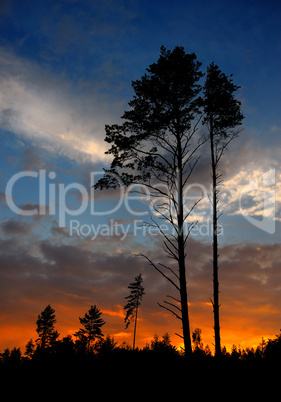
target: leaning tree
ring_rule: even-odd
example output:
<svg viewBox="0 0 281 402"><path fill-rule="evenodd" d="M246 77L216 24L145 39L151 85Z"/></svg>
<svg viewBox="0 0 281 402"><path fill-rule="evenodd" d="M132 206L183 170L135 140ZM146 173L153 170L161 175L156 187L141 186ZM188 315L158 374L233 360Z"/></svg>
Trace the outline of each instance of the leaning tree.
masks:
<svg viewBox="0 0 281 402"><path fill-rule="evenodd" d="M130 289L130 295L124 298L128 301L124 307L124 310L126 310L126 315L124 319L126 330L134 318L134 328L133 345L133 349L135 349L136 331L138 315L138 310L144 294L144 289L142 285L143 280L141 274L139 274L136 278L135 276L135 281L129 284L128 288Z"/></svg>

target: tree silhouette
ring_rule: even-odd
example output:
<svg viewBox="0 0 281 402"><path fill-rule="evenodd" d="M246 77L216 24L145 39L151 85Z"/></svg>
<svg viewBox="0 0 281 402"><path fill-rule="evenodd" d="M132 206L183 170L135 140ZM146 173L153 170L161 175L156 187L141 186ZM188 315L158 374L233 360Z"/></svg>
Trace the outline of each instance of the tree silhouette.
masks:
<svg viewBox="0 0 281 402"><path fill-rule="evenodd" d="M5 349L3 353L0 353L0 361L6 365L7 366L15 367L20 365L21 361L21 357L22 357L20 349L15 347L11 350L8 348Z"/></svg>
<svg viewBox="0 0 281 402"><path fill-rule="evenodd" d="M30 359L32 358L35 350L35 345L32 338L27 342L26 347L26 349L24 354Z"/></svg>
<svg viewBox="0 0 281 402"><path fill-rule="evenodd" d="M203 123L208 127L208 135L211 153L212 185L213 226L213 298L212 302L214 317L215 345L216 356L219 357L221 353L219 314L219 288L218 269L219 265L218 240L219 229L218 220L220 216L218 208L219 198L219 187L222 183L221 175L218 170L219 162L227 146L239 133L237 126L241 125L243 118L241 111L241 103L235 99L234 94L239 87L233 84L232 78L227 76L219 70L218 66L213 63L207 68L207 75L203 91L204 95L204 116Z"/></svg>
<svg viewBox="0 0 281 402"><path fill-rule="evenodd" d="M162 337L162 340L160 340L158 335L156 334L154 335L152 340L151 341L150 346L151 350L158 352L164 352L171 351L175 353L176 353L176 349L171 343L170 335L166 332Z"/></svg>
<svg viewBox="0 0 281 402"><path fill-rule="evenodd" d="M94 188L115 188L122 185L132 186L134 190L146 195L148 189L154 215L151 226L155 227L162 236L164 249L168 256L177 262L177 273L170 265L153 263L145 254L140 254L148 260L150 264L174 286L179 293L179 299L172 298L174 303L165 301L165 305L158 304L171 312L182 321L183 337L186 355L191 355L192 351L191 344L186 279L185 246L189 235L196 222L189 222L191 213L199 200L190 206L184 204L184 189L198 160L197 151L202 143L195 135L199 122L199 93L201 88L198 82L202 75L199 69L202 64L198 62L195 53L189 54L185 53L184 48L177 46L173 51L167 50L162 45L160 56L157 62L149 66L145 75L132 83L135 94L133 100L129 101L130 110L124 112L123 118L125 122L119 125L106 125L106 140L112 147L105 153L113 155L113 160L110 169L106 169L104 177L99 180ZM159 218L168 222L171 228L170 233L164 233L159 224Z"/></svg>
<svg viewBox="0 0 281 402"><path fill-rule="evenodd" d="M41 313L38 317L36 324L37 326L36 330L39 336L36 341L37 345L42 349L53 346L59 336L59 334L55 329L54 325L56 322L55 314L55 310L49 304Z"/></svg>
<svg viewBox="0 0 281 402"><path fill-rule="evenodd" d="M142 286L143 279L141 274L140 274L136 277L135 278L135 282L131 283L130 283L128 287L131 291L130 295L124 298L129 302L124 306L124 310L127 310L126 315L124 321L126 325L125 326L127 329L131 322L135 317L134 333L133 342L133 349L135 349L136 330L138 314L138 309L142 300L142 298L145 293L144 294L144 289Z"/></svg>
<svg viewBox="0 0 281 402"><path fill-rule="evenodd" d="M95 304L88 311L83 318L79 318L80 322L84 328L80 328L74 335L79 339L81 343L84 343L87 347L90 351L91 346L96 339L100 339L104 336L100 328L106 323L101 317L101 312Z"/></svg>
<svg viewBox="0 0 281 402"><path fill-rule="evenodd" d="M206 350L204 350L201 333L202 333L202 330L199 328L195 328L194 332L192 334L192 339L194 347L194 349L193 356L198 359L205 359L208 355L209 354L210 356L210 348L209 350L208 346Z"/></svg>
<svg viewBox="0 0 281 402"><path fill-rule="evenodd" d="M203 349L203 345L201 336L202 330L200 328L196 328L192 334L192 339L194 346L195 349Z"/></svg>

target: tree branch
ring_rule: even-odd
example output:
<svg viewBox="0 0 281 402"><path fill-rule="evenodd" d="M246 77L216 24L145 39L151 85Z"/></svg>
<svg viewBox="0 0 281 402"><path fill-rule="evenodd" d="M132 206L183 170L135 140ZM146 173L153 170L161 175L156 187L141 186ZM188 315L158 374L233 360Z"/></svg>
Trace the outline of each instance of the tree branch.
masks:
<svg viewBox="0 0 281 402"><path fill-rule="evenodd" d="M168 297L174 300L179 303L181 303L181 301L180 300L175 298L175 297L169 295L165 296Z"/></svg>
<svg viewBox="0 0 281 402"><path fill-rule="evenodd" d="M159 263L159 265L165 268L174 274L179 281L179 276L169 267L161 263Z"/></svg>
<svg viewBox="0 0 281 402"><path fill-rule="evenodd" d="M173 307L177 309L181 312L182 311L181 308L180 308L174 304L166 301L163 302L165 303L172 306Z"/></svg>
<svg viewBox="0 0 281 402"><path fill-rule="evenodd" d="M151 265L164 277L171 283L173 284L176 289L180 292L180 290L179 286L177 286L175 282L161 271L147 256L141 253L140 254L136 254L136 256L140 256L146 258L148 262L149 260L150 265Z"/></svg>
<svg viewBox="0 0 281 402"><path fill-rule="evenodd" d="M162 305L158 302L157 303L159 306L160 307L170 312L174 315L180 320L182 321L182 318L172 310Z"/></svg>

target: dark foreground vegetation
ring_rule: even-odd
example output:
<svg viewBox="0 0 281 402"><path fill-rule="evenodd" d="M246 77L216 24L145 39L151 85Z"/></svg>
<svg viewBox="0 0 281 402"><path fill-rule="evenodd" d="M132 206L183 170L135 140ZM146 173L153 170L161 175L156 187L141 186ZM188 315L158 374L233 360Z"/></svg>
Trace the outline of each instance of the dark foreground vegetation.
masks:
<svg viewBox="0 0 281 402"><path fill-rule="evenodd" d="M105 367L125 368L126 372L134 372L139 369L143 370L144 366L148 370L156 367L162 371L172 367L175 373L185 367L192 367L200 363L200 367L208 367L219 362L224 362L229 366L237 365L241 367L253 362L260 366L267 362L281 362L281 333L273 339L266 340L262 339L259 347L242 349L234 345L231 351L227 351L225 347L221 350L219 358L213 355L209 345L203 346L201 331L198 327L192 334L193 347L192 356L186 356L183 350L178 350L171 342L169 334L165 333L161 338L156 335L143 349L133 348L125 343L118 345L114 338L108 335L104 337L102 329L106 322L102 318L102 313L96 305L92 306L84 316L79 318L81 327L73 336L69 335L59 340L59 333L55 328L56 318L54 309L49 305L38 316L36 323L36 330L38 337L34 342L32 338L27 342L24 354L20 349L15 347L11 350L7 347L0 355L0 371L40 372L42 369L50 371L68 369L76 371L84 371L98 373Z"/></svg>
<svg viewBox="0 0 281 402"><path fill-rule="evenodd" d="M134 351L130 346L123 344L118 346L114 339L108 335L105 339L101 339L91 346L74 339L70 336L57 340L51 345L43 348L40 346L35 347L31 342L27 343L25 354L19 348L5 349L0 355L1 356L0 365L1 369L37 369L41 367L66 367L79 369L85 367L89 369L95 370L106 365L120 365L130 367L151 364L181 366L192 364L199 362L210 364L217 361L207 345L204 349L201 341L199 344L194 341L194 348L192 358L185 359L184 354L178 350L171 344L169 335L166 333L161 339L155 335L153 340L142 349L136 348ZM256 348L247 348L242 350L234 345L229 353L224 347L220 361L244 365L250 362L281 362L281 334L267 341L262 340L261 344Z"/></svg>

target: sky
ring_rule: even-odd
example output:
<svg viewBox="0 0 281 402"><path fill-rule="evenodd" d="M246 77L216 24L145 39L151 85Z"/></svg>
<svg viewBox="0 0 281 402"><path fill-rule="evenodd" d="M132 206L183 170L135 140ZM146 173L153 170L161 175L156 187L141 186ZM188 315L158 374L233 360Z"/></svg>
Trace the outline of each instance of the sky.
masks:
<svg viewBox="0 0 281 402"><path fill-rule="evenodd" d="M56 311L57 329L62 337L77 331L80 318L95 304L101 309L105 321L104 334L110 334L119 343L132 344L132 328L125 329L123 308L129 285L139 273L143 274L145 293L139 315L136 344L142 348L156 333L160 336L169 331L173 344L180 346L180 322L158 306L168 294L176 296L169 283L143 259L134 255L141 253L148 255L153 261L164 263L167 258L163 252L161 236L141 224L153 215L144 199L135 199L125 190L93 191L92 186L110 163L110 157L106 155L105 124L118 123L133 94L131 81L141 78L147 67L158 60L161 44L171 50L176 46L183 46L187 53L195 52L204 72L213 60L226 75L232 74L244 115L243 130L224 155L220 167L224 183L220 196L221 223L220 248L221 345L257 346L262 338L274 338L281 328L281 265L280 261L281 221L281 172L280 167L281 141L281 35L280 28L281 6L278 0L259 1L121 0L45 0L39 1L1 0L0 5L0 220L0 351L7 347L24 347L30 338L36 339L36 318L49 303ZM210 188L210 168L209 151L206 146L190 182L203 191L204 197L196 212L199 222L188 240L186 262L191 331L201 327L203 343L212 346L213 341L211 238L210 205L208 199Z"/></svg>

